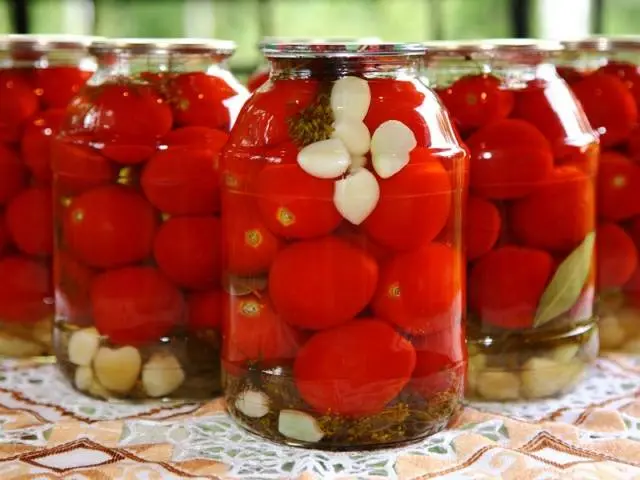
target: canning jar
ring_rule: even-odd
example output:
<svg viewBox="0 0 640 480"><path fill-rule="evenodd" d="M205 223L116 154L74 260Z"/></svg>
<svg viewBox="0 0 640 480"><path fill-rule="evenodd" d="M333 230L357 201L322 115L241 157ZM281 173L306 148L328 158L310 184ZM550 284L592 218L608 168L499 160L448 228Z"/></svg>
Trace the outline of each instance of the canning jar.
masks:
<svg viewBox="0 0 640 480"><path fill-rule="evenodd" d="M597 283L600 342L602 349L640 353L640 264L639 260L640 234L640 131L638 111L640 104L640 37L632 38L592 38L579 41L565 42L566 52L560 60L559 70L566 79L583 108L591 124L600 137L601 151L597 180Z"/></svg>
<svg viewBox="0 0 640 480"><path fill-rule="evenodd" d="M222 314L220 190L219 152L247 94L224 65L235 48L231 42L208 40L121 39L94 42L90 48L99 63L97 72L69 106L62 131L53 147L56 317L54 344L60 367L77 389L100 398L207 398L220 390L219 329Z"/></svg>
<svg viewBox="0 0 640 480"><path fill-rule="evenodd" d="M461 400L466 362L463 350L461 233L462 171L466 155L435 95L417 79L423 48L414 44L324 43L265 44L263 50L271 65L270 80L246 102L224 150L222 213L223 229L223 263L229 285L223 320L223 366L226 376L225 396L230 414L245 428L277 442L333 450L382 447L416 439L443 429Z"/></svg>
<svg viewBox="0 0 640 480"><path fill-rule="evenodd" d="M435 88L470 152L469 187L464 224L467 268L468 304L467 340L469 359L467 395L494 401L541 398L561 394L577 383L586 366L597 354L597 327L593 315L595 218L594 201L594 184L598 153L598 142L582 111L551 61L563 49L558 43L528 40L433 43L426 57L425 79Z"/></svg>
<svg viewBox="0 0 640 480"><path fill-rule="evenodd" d="M53 291L51 280L53 241L51 189L50 148L52 139L60 128L66 105L95 69L95 64L86 50L91 39L86 37L54 35L8 35L0 37L0 202L2 209L0 221L0 355L15 357L35 357L51 355L51 333L53 314Z"/></svg>

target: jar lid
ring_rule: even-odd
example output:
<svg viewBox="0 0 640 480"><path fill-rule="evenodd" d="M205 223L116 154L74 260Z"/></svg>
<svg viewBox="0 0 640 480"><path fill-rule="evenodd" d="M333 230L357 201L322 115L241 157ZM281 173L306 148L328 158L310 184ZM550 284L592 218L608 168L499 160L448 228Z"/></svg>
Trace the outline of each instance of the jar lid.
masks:
<svg viewBox="0 0 640 480"><path fill-rule="evenodd" d="M542 57L551 56L562 52L564 48L561 42L552 40L530 39L490 39L474 40L452 41L438 41L424 42L427 56L438 57L446 56L449 57L460 57L485 58L492 57L533 55L537 57L544 56Z"/></svg>
<svg viewBox="0 0 640 480"><path fill-rule="evenodd" d="M563 40L562 43L567 51L601 52L606 52L616 50L640 50L640 36L636 35L627 35L629 36L595 37L589 37Z"/></svg>
<svg viewBox="0 0 640 480"><path fill-rule="evenodd" d="M302 41L298 40L290 41L261 41L260 48L265 56L271 58L328 58L365 57L369 56L376 57L387 56L425 55L425 46L420 43L391 43L368 40L364 41L355 39L351 41L334 41L330 40L314 41Z"/></svg>
<svg viewBox="0 0 640 480"><path fill-rule="evenodd" d="M114 39L102 39L92 42L90 50L93 54L116 53L120 53L127 52L135 54L210 54L224 56L229 56L233 54L236 48L236 44L232 41L212 39L158 38L118 38Z"/></svg>
<svg viewBox="0 0 640 480"><path fill-rule="evenodd" d="M0 50L43 52L54 50L86 50L92 43L102 37L97 37L78 35L56 34L10 34L0 36Z"/></svg>

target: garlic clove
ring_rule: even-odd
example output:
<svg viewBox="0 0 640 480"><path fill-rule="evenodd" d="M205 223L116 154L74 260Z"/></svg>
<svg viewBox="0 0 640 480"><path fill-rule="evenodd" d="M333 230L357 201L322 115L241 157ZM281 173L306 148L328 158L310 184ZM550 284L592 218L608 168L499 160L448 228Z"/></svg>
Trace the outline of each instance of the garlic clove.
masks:
<svg viewBox="0 0 640 480"><path fill-rule="evenodd" d="M369 131L364 122L348 119L339 121L334 124L334 128L333 137L341 140L352 157L353 156L363 156L369 151L371 138L370 137Z"/></svg>
<svg viewBox="0 0 640 480"><path fill-rule="evenodd" d="M374 133L371 140L371 148L372 164L374 169L379 176L384 179L388 178L396 174L409 163L410 153L416 146L417 142L414 134L406 125L396 120L390 120L381 124Z"/></svg>
<svg viewBox="0 0 640 480"><path fill-rule="evenodd" d="M391 177L400 171L409 163L410 157L409 153L394 154L382 153L383 154L372 155L372 164L374 169L380 178L386 179Z"/></svg>
<svg viewBox="0 0 640 480"><path fill-rule="evenodd" d="M353 173L361 169L366 167L368 160L366 156L351 156L351 164L349 168L349 173Z"/></svg>
<svg viewBox="0 0 640 480"><path fill-rule="evenodd" d="M82 391L88 391L91 387L94 381L94 377L93 372L90 366L78 366L75 371L74 378L74 383L77 388Z"/></svg>
<svg viewBox="0 0 640 480"><path fill-rule="evenodd" d="M331 91L330 103L335 119L339 120L347 118L362 121L365 117L368 111L371 101L371 92L367 81L361 78L352 76L347 76L337 80L334 84Z"/></svg>
<svg viewBox="0 0 640 480"><path fill-rule="evenodd" d="M478 373L476 382L477 390L480 396L487 400L495 400L499 401L510 400L514 400L519 397L520 381L519 376L511 372L492 370L486 370Z"/></svg>
<svg viewBox="0 0 640 480"><path fill-rule="evenodd" d="M560 363L549 358L533 357L523 364L521 375L522 383L522 395L527 398L531 399L549 397L559 394L575 384L585 367L583 363L577 360L572 361L568 363Z"/></svg>
<svg viewBox="0 0 640 480"><path fill-rule="evenodd" d="M17 358L38 356L46 353L47 349L44 345L16 336L10 335L4 332L0 332L0 356L17 357Z"/></svg>
<svg viewBox="0 0 640 480"><path fill-rule="evenodd" d="M297 157L297 161L299 165L305 172L314 177L324 179L329 179L336 178L344 174L348 169L350 165L350 155L344 143L339 138L332 138L310 144L300 150Z"/></svg>
<svg viewBox="0 0 640 480"><path fill-rule="evenodd" d="M308 414L300 411L287 409L280 411L278 422L278 431L286 437L305 442L314 443L319 441L325 436L315 418Z"/></svg>
<svg viewBox="0 0 640 480"><path fill-rule="evenodd" d="M240 394L235 401L235 405L236 409L246 416L252 418L261 418L269 413L269 406L270 402L268 396L263 392L252 390L247 390L240 393Z"/></svg>
<svg viewBox="0 0 640 480"><path fill-rule="evenodd" d="M627 337L628 336L615 315L603 315L598 322L600 341L600 348L605 350L618 348L624 342Z"/></svg>
<svg viewBox="0 0 640 480"><path fill-rule="evenodd" d="M573 344L565 344L557 347L551 350L548 354L549 358L560 363L567 363L569 362L578 355L580 349L579 345Z"/></svg>
<svg viewBox="0 0 640 480"><path fill-rule="evenodd" d="M184 381L185 374L178 360L171 354L164 352L160 353L154 353L149 359L142 369L142 384L145 391L150 397L158 398L169 394L176 390Z"/></svg>
<svg viewBox="0 0 640 480"><path fill-rule="evenodd" d="M365 169L361 169L335 182L334 195L333 201L338 211L343 217L354 225L358 225L364 221L374 210L379 200L380 194L380 188L374 175L369 171Z"/></svg>
<svg viewBox="0 0 640 480"><path fill-rule="evenodd" d="M107 389L114 392L123 394L129 392L135 385L141 370L142 362L141 356L138 350L131 346L127 346L114 349L106 347L100 347L93 360L94 372L99 383Z"/></svg>
<svg viewBox="0 0 640 480"><path fill-rule="evenodd" d="M100 342L100 334L95 328L91 327L75 331L70 337L67 348L68 356L70 362L76 365L83 366L89 366L98 350Z"/></svg>

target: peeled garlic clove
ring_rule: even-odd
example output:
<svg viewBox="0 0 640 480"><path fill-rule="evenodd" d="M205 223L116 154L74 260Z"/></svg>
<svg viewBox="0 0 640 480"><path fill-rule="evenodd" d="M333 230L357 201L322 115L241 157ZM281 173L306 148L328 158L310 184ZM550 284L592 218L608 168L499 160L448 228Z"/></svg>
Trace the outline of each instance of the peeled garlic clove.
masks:
<svg viewBox="0 0 640 480"><path fill-rule="evenodd" d="M601 349L614 349L620 346L628 336L615 315L605 315L600 318L598 323L600 339L600 345Z"/></svg>
<svg viewBox="0 0 640 480"><path fill-rule="evenodd" d="M372 165L377 174L383 179L389 178L403 169L409 162L410 156L408 152L401 154L389 154L385 153L374 155L372 155Z"/></svg>
<svg viewBox="0 0 640 480"><path fill-rule="evenodd" d="M269 411L269 399L265 393L259 391L247 390L240 393L235 402L235 407L243 414L248 417L255 418L260 418L266 415Z"/></svg>
<svg viewBox="0 0 640 480"><path fill-rule="evenodd" d="M578 355L579 349L579 345L573 344L565 344L557 347L551 350L549 354L549 358L560 363L566 363L570 361Z"/></svg>
<svg viewBox="0 0 640 480"><path fill-rule="evenodd" d="M488 400L496 400L500 401L509 400L514 400L519 397L520 381L519 376L511 372L486 370L478 373L477 380L477 391L482 397Z"/></svg>
<svg viewBox="0 0 640 480"><path fill-rule="evenodd" d="M299 411L289 409L280 411L278 422L278 431L286 437L305 442L318 442L325 436L315 418L309 414Z"/></svg>
<svg viewBox="0 0 640 480"><path fill-rule="evenodd" d="M149 396L155 398L164 396L173 392L184 382L185 376L183 369L177 359L169 353L164 352L162 353L154 353L143 367L142 372L142 384L145 391Z"/></svg>
<svg viewBox="0 0 640 480"><path fill-rule="evenodd" d="M522 382L522 393L525 398L542 398L557 395L575 383L584 369L584 364L577 360L566 363L559 363L548 358L541 358L533 357L523 364L521 376Z"/></svg>
<svg viewBox="0 0 640 480"><path fill-rule="evenodd" d="M417 143L415 136L411 130L401 122L395 120L391 120L383 123L377 128L372 137L371 142L371 148L372 164L374 169L379 176L384 179L388 178L396 174L409 163L410 156L410 152L416 147Z"/></svg>
<svg viewBox="0 0 640 480"><path fill-rule="evenodd" d="M350 156L348 151L343 142L338 137L326 140L316 142L306 146L298 153L297 160L300 167L307 173L317 178L328 179L339 177L345 173L349 167L350 163Z"/></svg>
<svg viewBox="0 0 640 480"><path fill-rule="evenodd" d="M44 345L15 336L9 335L4 332L0 332L0 356L16 357L20 358L25 357L30 357L42 355L46 354L46 348Z"/></svg>
<svg viewBox="0 0 640 480"><path fill-rule="evenodd" d="M335 182L334 196L333 200L337 210L344 218L353 224L358 225L364 221L374 210L380 196L380 191L379 186L375 177L371 172L365 169L360 169L344 178Z"/></svg>
<svg viewBox="0 0 640 480"><path fill-rule="evenodd" d="M93 360L94 372L98 382L108 390L119 393L127 393L134 387L140 373L142 362L141 356L138 350L131 346L126 346L115 349L104 347L100 347Z"/></svg>
<svg viewBox="0 0 640 480"><path fill-rule="evenodd" d="M69 361L75 365L86 366L90 365L99 347L100 341L100 335L96 329L92 327L79 330L73 333L70 337L67 348Z"/></svg>
<svg viewBox="0 0 640 480"><path fill-rule="evenodd" d="M352 157L353 156L362 156L368 152L370 147L370 136L369 131L364 122L348 119L339 121L334 124L334 131L332 136L341 140Z"/></svg>
<svg viewBox="0 0 640 480"><path fill-rule="evenodd" d="M87 366L80 366L76 368L74 376L74 383L77 388L82 391L88 391L91 387L94 382L94 376L91 367Z"/></svg>
<svg viewBox="0 0 640 480"><path fill-rule="evenodd" d="M367 81L359 77L347 76L337 80L334 84L331 92L330 103L334 116L335 120L348 118L360 121L364 119L368 111L371 101L371 92Z"/></svg>
<svg viewBox="0 0 640 480"><path fill-rule="evenodd" d="M102 385L94 378L93 381L87 391L89 395L100 398L107 399L111 398L113 395Z"/></svg>

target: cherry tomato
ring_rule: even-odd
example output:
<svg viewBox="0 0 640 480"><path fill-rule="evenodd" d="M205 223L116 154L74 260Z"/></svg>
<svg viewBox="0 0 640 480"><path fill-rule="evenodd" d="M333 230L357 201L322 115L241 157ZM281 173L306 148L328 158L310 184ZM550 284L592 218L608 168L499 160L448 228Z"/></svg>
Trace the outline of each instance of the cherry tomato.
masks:
<svg viewBox="0 0 640 480"><path fill-rule="evenodd" d="M527 246L561 252L569 252L579 245L588 233L594 230L594 188L590 177L580 170L574 167L565 166L556 168L546 182L540 185L532 194L515 202L512 206L509 217L512 231L521 242Z"/></svg>
<svg viewBox="0 0 640 480"><path fill-rule="evenodd" d="M597 211L599 216L604 219L614 221L624 220L640 213L640 165L636 164L623 155L610 151L601 153L597 181L597 197L598 205Z"/></svg>
<svg viewBox="0 0 640 480"><path fill-rule="evenodd" d="M628 62L610 60L607 64L599 68L597 72L613 75L620 79L630 92L634 98L637 105L640 105L640 69L638 66Z"/></svg>
<svg viewBox="0 0 640 480"><path fill-rule="evenodd" d="M6 211L6 219L9 232L16 246L23 252L30 255L50 255L53 250L53 218L52 193L50 188L40 187L33 187L23 191L11 200Z"/></svg>
<svg viewBox="0 0 640 480"><path fill-rule="evenodd" d="M63 250L58 250L54 258L54 280L56 299L56 312L74 325L89 325L91 321L90 287L96 272L75 259L69 254Z"/></svg>
<svg viewBox="0 0 640 480"><path fill-rule="evenodd" d="M422 105L426 97L423 91L418 90L415 83L411 81L386 78L368 79L368 81L371 97L371 103L388 102L404 104L412 108Z"/></svg>
<svg viewBox="0 0 640 480"><path fill-rule="evenodd" d="M53 301L51 295L50 272L43 263L21 256L8 256L0 260L0 317L5 322L14 323L35 322L48 317L53 314Z"/></svg>
<svg viewBox="0 0 640 480"><path fill-rule="evenodd" d="M338 237L348 242L354 246L365 251L374 257L379 264L390 258L393 253L377 244L362 231L359 227L347 222L343 222L340 226L336 232L335 232Z"/></svg>
<svg viewBox="0 0 640 480"><path fill-rule="evenodd" d="M461 317L460 290L460 258L449 246L436 243L430 243L416 251L399 255L386 262L381 271L377 289L372 304L373 311L377 317L390 322L404 331L413 335L422 335L451 328Z"/></svg>
<svg viewBox="0 0 640 480"><path fill-rule="evenodd" d="M634 128L630 134L628 140L627 139L626 151L630 159L636 164L640 165L640 123L634 127Z"/></svg>
<svg viewBox="0 0 640 480"><path fill-rule="evenodd" d="M568 84L572 85L572 84L577 82L585 77L585 74L572 67L568 66L557 66L556 69L560 77L565 80Z"/></svg>
<svg viewBox="0 0 640 480"><path fill-rule="evenodd" d="M41 182L47 184L51 182L51 148L53 140L59 131L65 114L64 110L49 110L38 115L29 122L26 127L21 142L21 152L23 161L29 168L36 179Z"/></svg>
<svg viewBox="0 0 640 480"><path fill-rule="evenodd" d="M92 310L96 328L103 335L108 336L110 341L117 344L143 344L149 342L156 342L178 324L184 312L184 301L179 291L173 286L156 270L150 267L125 267L125 268L107 271L96 277L92 284L90 293L92 305Z"/></svg>
<svg viewBox="0 0 640 480"><path fill-rule="evenodd" d="M6 217L4 213L0 213L0 254L4 254L7 249L11 243L11 237L6 222Z"/></svg>
<svg viewBox="0 0 640 480"><path fill-rule="evenodd" d="M632 219L629 224L627 229L627 233L631 236L637 248L640 249L640 215Z"/></svg>
<svg viewBox="0 0 640 480"><path fill-rule="evenodd" d="M165 221L159 229L154 241L154 256L161 271L173 282L183 287L201 290L207 289L218 284L221 273L221 234L220 219L213 217L176 217Z"/></svg>
<svg viewBox="0 0 640 480"><path fill-rule="evenodd" d="M125 187L112 185L94 189L75 197L66 211L63 221L64 239L70 250L77 258L91 267L112 268L143 260L151 255L153 240L157 225L156 216L152 208L140 195Z"/></svg>
<svg viewBox="0 0 640 480"><path fill-rule="evenodd" d="M554 267L553 257L544 251L512 246L505 246L493 250L481 257L471 270L469 280L469 299L471 311L478 315L481 322L505 329L527 329L532 327L538 303L553 273Z"/></svg>
<svg viewBox="0 0 640 480"><path fill-rule="evenodd" d="M251 276L266 272L271 264L282 243L264 224L257 210L255 199L238 195L229 194L224 198L229 214L223 216L223 248L225 263L225 268L229 273L242 276Z"/></svg>
<svg viewBox="0 0 640 480"><path fill-rule="evenodd" d="M442 101L454 120L462 131L479 128L501 119L505 119L510 113L514 104L513 92L503 89L500 79L488 74L480 74L461 77L440 94Z"/></svg>
<svg viewBox="0 0 640 480"><path fill-rule="evenodd" d="M256 181L256 192L259 210L266 225L272 232L286 238L311 238L325 235L332 232L341 222L342 218L333 203L334 181L316 178L308 174L296 165L274 165L268 166L261 170Z"/></svg>
<svg viewBox="0 0 640 480"><path fill-rule="evenodd" d="M35 71L35 81L37 90L46 108L65 108L72 99L91 76L91 72L82 70L76 67L68 66L49 66Z"/></svg>
<svg viewBox="0 0 640 480"><path fill-rule="evenodd" d="M600 142L603 147L608 147L616 145L622 142L628 137L638 120L638 108L632 95L618 78L608 74L600 73L595 73L571 86L592 126L600 135Z"/></svg>
<svg viewBox="0 0 640 480"><path fill-rule="evenodd" d="M205 147L215 154L219 153L228 140L229 136L226 132L202 126L189 126L175 129L171 131L163 138L163 142L169 146L188 146L199 145Z"/></svg>
<svg viewBox="0 0 640 480"><path fill-rule="evenodd" d="M317 333L308 340L299 351L294 364L294 376L297 388L301 396L312 408L320 413L353 417L378 414L392 400L398 395L408 382L416 364L416 353L411 343L396 332L387 323L374 319L359 319L331 329Z"/></svg>
<svg viewBox="0 0 640 480"><path fill-rule="evenodd" d="M225 294L220 290L210 290L201 292L195 292L189 295L187 301L187 326L191 331L214 330L218 330L222 325L223 305Z"/></svg>
<svg viewBox="0 0 640 480"><path fill-rule="evenodd" d="M27 180L27 171L20 161L16 153L8 147L0 144L0 205L4 205L19 192L25 187Z"/></svg>
<svg viewBox="0 0 640 480"><path fill-rule="evenodd" d="M373 296L378 278L378 265L372 256L347 242L336 237L326 237L317 239L294 243L284 248L276 255L269 273L269 289L275 308L284 320L296 327L316 330L331 327L345 322L351 319L364 309Z"/></svg>
<svg viewBox="0 0 640 480"><path fill-rule="evenodd" d="M39 105L39 101L32 87L28 82L25 76L20 71L0 70L0 141L9 143L18 142L21 135L23 126L27 120L37 112Z"/></svg>
<svg viewBox="0 0 640 480"><path fill-rule="evenodd" d="M466 142L471 152L470 171L470 187L476 194L490 198L499 199L518 198L529 194L544 180L551 174L553 167L553 153L549 143L540 131L527 122L520 120L507 119L497 121L475 132Z"/></svg>
<svg viewBox="0 0 640 480"><path fill-rule="evenodd" d="M611 223L599 224L596 233L596 239L598 288L603 291L609 288L621 287L630 279L638 264L638 252L631 237L618 225Z"/></svg>
<svg viewBox="0 0 640 480"><path fill-rule="evenodd" d="M587 144L565 145L562 151L556 151L555 165L560 166L573 166L578 168L591 177L596 177L600 155L600 151L599 144L595 142Z"/></svg>
<svg viewBox="0 0 640 480"><path fill-rule="evenodd" d="M492 203L479 197L469 196L466 205L465 237L466 241L466 254L467 260L473 260L485 254L493 248L499 237L502 225L502 221L500 213L497 207Z"/></svg>
<svg viewBox="0 0 640 480"><path fill-rule="evenodd" d="M116 178L116 170L109 160L96 151L88 147L78 145L59 139L54 139L51 145L52 165L56 181L57 192L64 195L79 193L103 185L111 183Z"/></svg>
<svg viewBox="0 0 640 480"><path fill-rule="evenodd" d="M432 161L407 165L398 173L387 179L379 179L380 197L375 209L362 224L364 231L376 242L383 246L396 250L408 250L430 241L436 237L447 223L451 206L451 183L447 172L439 161Z"/></svg>
<svg viewBox="0 0 640 480"><path fill-rule="evenodd" d="M269 78L270 72L268 69L261 69L250 76L247 83L247 87L250 92L253 92L257 90L265 83L266 83Z"/></svg>

